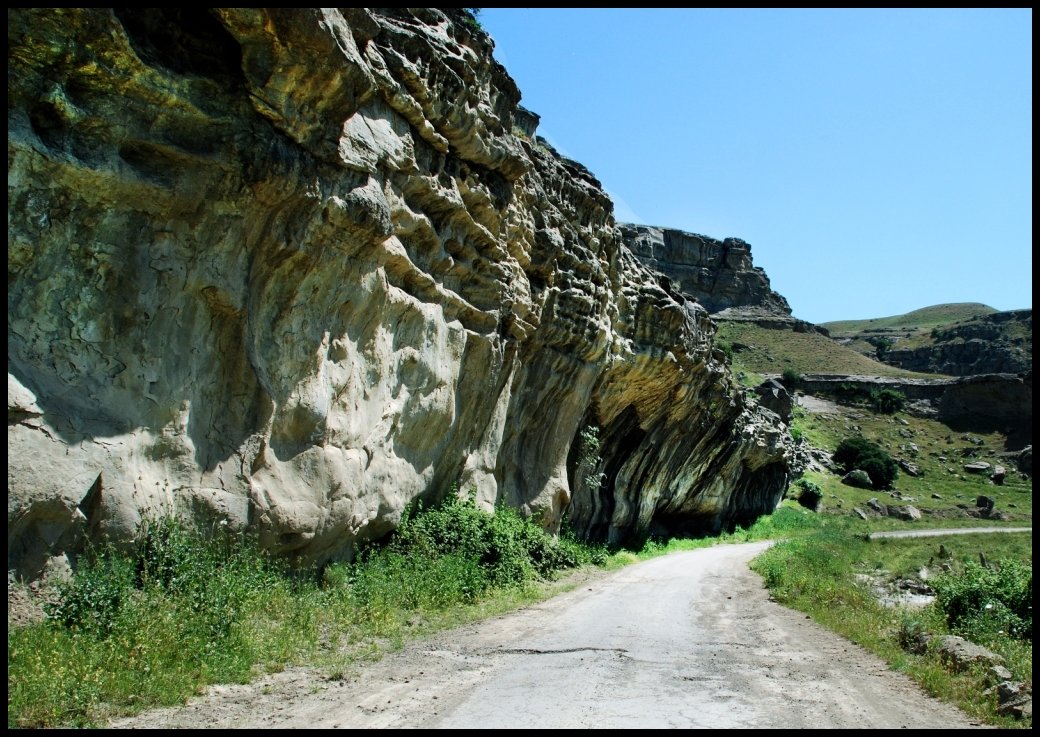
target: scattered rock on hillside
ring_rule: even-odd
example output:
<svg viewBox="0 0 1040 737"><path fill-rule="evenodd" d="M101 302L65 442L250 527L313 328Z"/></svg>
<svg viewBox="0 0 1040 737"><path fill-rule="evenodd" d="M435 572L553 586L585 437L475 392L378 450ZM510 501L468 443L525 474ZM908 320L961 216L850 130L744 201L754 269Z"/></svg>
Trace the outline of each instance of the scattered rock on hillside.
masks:
<svg viewBox="0 0 1040 737"><path fill-rule="evenodd" d="M919 521L922 516L921 512L916 508L911 505L892 505L887 508L890 516L906 521Z"/></svg>
<svg viewBox="0 0 1040 737"><path fill-rule="evenodd" d="M958 672L966 670L974 664L989 666L1003 663L1004 659L999 655L987 649L961 637L953 635L941 636L936 649L942 659L953 667Z"/></svg>
<svg viewBox="0 0 1040 737"><path fill-rule="evenodd" d="M842 477L842 483L857 488L872 489L873 485L869 476L866 472L860 469L854 469Z"/></svg>

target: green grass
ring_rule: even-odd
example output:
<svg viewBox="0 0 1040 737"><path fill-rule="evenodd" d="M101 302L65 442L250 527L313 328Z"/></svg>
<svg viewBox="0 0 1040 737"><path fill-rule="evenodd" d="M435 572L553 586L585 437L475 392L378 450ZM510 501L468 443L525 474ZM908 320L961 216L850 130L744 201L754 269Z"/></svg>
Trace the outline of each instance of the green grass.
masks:
<svg viewBox="0 0 1040 737"><path fill-rule="evenodd" d="M718 327L717 340L733 347L732 369L735 373L756 374L782 374L786 368L802 374L853 374L915 378L934 378L936 374L925 374L908 371L875 361L822 335L765 328L751 323L721 321ZM738 345L748 346L739 350Z"/></svg>
<svg viewBox="0 0 1040 737"><path fill-rule="evenodd" d="M907 460L920 468L922 475L915 478L900 470L891 490L886 492L851 488L841 483L839 477L830 473L808 473L807 477L820 485L824 492L823 514L848 516L854 507L864 508L867 501L874 497L887 504L911 504L925 515L920 522L911 523L885 517L872 523L876 529L909 529L913 526L944 527L962 527L1002 525L1030 526L1032 511L1032 479L1022 476L1008 459L1002 457L1005 438L1001 433L967 433L954 431L941 422L899 413L895 415L879 415L865 408L840 406L835 413L810 413L796 406L793 428L815 447L832 453L843 438L859 434L878 445L894 458ZM996 508L1009 516L1009 520L997 522L965 515L981 494L996 500ZM977 460L1004 466L1008 471L1005 483L1000 486L991 483L987 476L967 473L963 468L966 463ZM916 455L910 445L918 447Z"/></svg>
<svg viewBox="0 0 1040 737"><path fill-rule="evenodd" d="M956 322L970 319L976 316L996 312L996 309L980 303L952 303L927 307L900 315L868 319L833 321L821 324L834 338L853 337L862 333L872 333L882 329L896 332L909 330L930 330L936 327L943 327Z"/></svg>
<svg viewBox="0 0 1040 737"><path fill-rule="evenodd" d="M9 727L98 726L111 717L149 707L180 703L212 683L245 683L260 674L304 661L341 674L357 660L374 656L412 636L494 613L549 594L558 571L608 561L607 550L570 539L550 537L512 509L499 509L493 515L453 496L443 505L406 519L386 543L366 549L354 563L330 565L322 571L291 571L266 558L248 537L236 536L204 538L167 519L147 525L133 551L99 550L80 566L72 580L61 587L56 603L49 607L47 621L13 630L8 637Z"/></svg>
<svg viewBox="0 0 1040 737"><path fill-rule="evenodd" d="M814 620L886 660L893 669L906 673L934 696L957 705L968 714L996 727L1031 728L1031 719L1021 722L998 714L996 695L984 693L995 684L991 676L981 668L962 673L952 672L932 647L921 654L910 653L901 646L901 638L914 631L937 635L955 631L936 602L920 610L884 606L864 584L858 582L857 575L867 573L893 578L919 570L937 557L940 543L954 553L955 569L952 575L962 584L970 574L971 556L984 549L989 560L1027 563L1031 581L1031 537L1015 535L973 535L920 539L884 539L869 543L862 534L862 526L847 518L820 516L818 528L810 533L779 543L752 562L752 568L762 575L773 596L786 606L808 613ZM989 627L989 636L980 643L1002 656L1014 679L1032 685L1032 643Z"/></svg>

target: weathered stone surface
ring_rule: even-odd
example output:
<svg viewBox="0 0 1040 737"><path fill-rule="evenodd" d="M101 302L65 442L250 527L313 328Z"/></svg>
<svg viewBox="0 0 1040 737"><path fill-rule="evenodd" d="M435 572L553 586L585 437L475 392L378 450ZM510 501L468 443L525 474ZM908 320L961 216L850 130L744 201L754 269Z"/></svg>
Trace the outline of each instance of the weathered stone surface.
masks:
<svg viewBox="0 0 1040 737"><path fill-rule="evenodd" d="M860 469L853 469L842 477L842 483L853 487L869 489L873 488L873 484L868 474L864 471Z"/></svg>
<svg viewBox="0 0 1040 737"><path fill-rule="evenodd" d="M1003 663L1003 657L985 648L958 636L947 635L939 638L935 648L942 659L950 664L955 670L962 671L977 663L986 666L990 666Z"/></svg>
<svg viewBox="0 0 1040 737"><path fill-rule="evenodd" d="M774 412L786 423L790 423L793 416L794 400L788 391L781 382L775 379L768 379L754 389L760 404Z"/></svg>
<svg viewBox="0 0 1040 737"><path fill-rule="evenodd" d="M621 224L621 232L625 243L641 262L665 276L676 290L690 296L713 314L733 307L759 307L772 316L791 316L791 309L785 298L772 290L764 270L753 265L750 245L738 238L717 239L674 229L634 224Z"/></svg>
<svg viewBox="0 0 1040 737"><path fill-rule="evenodd" d="M515 83L491 55L491 41L450 9L120 9L9 10L9 568L29 578L73 555L87 537L129 538L143 516L176 513L201 525L221 522L258 531L269 550L308 562L352 557L356 542L385 535L412 501L472 488L483 505L507 502L556 530L565 509L583 535L617 541L655 529L715 531L772 510L788 486L790 439L776 414L745 401L713 343L715 327L704 309L657 278L624 247L607 195L586 168L512 132L528 125ZM576 438L590 425L600 429L599 487L589 489L576 469ZM747 249L734 242L724 261L742 265Z"/></svg>
<svg viewBox="0 0 1040 737"><path fill-rule="evenodd" d="M933 330L929 344L913 348L902 347L897 336L894 345L882 355L885 362L905 369L957 376L1002 373L1014 374L1032 372L1032 309L1024 309L981 314L971 319Z"/></svg>
<svg viewBox="0 0 1040 737"><path fill-rule="evenodd" d="M920 416L936 417L953 428L981 432L1001 432L1007 434L1007 448L1018 449L1031 445L1032 431L1032 392L1031 371L1024 374L991 374L956 378L914 379L877 376L826 374L806 374L802 376L801 387L806 393L836 395L840 387L846 384L866 393L874 389L892 389L900 392L910 401L904 409Z"/></svg>
<svg viewBox="0 0 1040 737"><path fill-rule="evenodd" d="M921 512L915 507L911 505L888 505L888 515L906 521L919 521L922 517Z"/></svg>
<svg viewBox="0 0 1040 737"><path fill-rule="evenodd" d="M897 462L900 468L908 475L912 477L918 477L922 475L922 472L919 466L904 459L898 459Z"/></svg>
<svg viewBox="0 0 1040 737"><path fill-rule="evenodd" d="M867 506L876 513L882 516L888 516L888 507L876 498L872 498L867 501Z"/></svg>
<svg viewBox="0 0 1040 737"><path fill-rule="evenodd" d="M976 474L983 474L988 472L991 468L991 464L984 462L974 462L972 463L964 464L963 468L966 472Z"/></svg>

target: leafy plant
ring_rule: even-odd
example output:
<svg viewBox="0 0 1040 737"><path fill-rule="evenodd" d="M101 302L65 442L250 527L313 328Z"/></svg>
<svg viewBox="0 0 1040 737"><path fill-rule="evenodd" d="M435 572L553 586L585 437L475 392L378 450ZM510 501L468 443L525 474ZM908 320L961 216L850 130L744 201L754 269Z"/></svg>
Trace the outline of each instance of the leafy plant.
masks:
<svg viewBox="0 0 1040 737"><path fill-rule="evenodd" d="M794 485L803 491L818 495L822 493L822 489L819 484L816 483L811 480L804 478L799 478Z"/></svg>
<svg viewBox="0 0 1040 737"><path fill-rule="evenodd" d="M931 583L936 592L938 605L946 617L951 629L976 642L986 642L1001 635L1028 640L1032 638L1032 567L1012 559L1003 559L990 568L971 561L966 563L962 572L950 572L941 574Z"/></svg>
<svg viewBox="0 0 1040 737"><path fill-rule="evenodd" d="M879 390L875 389L870 391L869 397L871 404L876 412L883 414L893 414L900 410L904 407L906 399L905 395L896 390L885 388Z"/></svg>
<svg viewBox="0 0 1040 737"><path fill-rule="evenodd" d="M890 488L898 474L898 467L895 461L879 446L867 440L861 436L846 437L841 441L832 457L834 462L840 466L846 474L857 468L867 473L874 487L880 489Z"/></svg>
<svg viewBox="0 0 1040 737"><path fill-rule="evenodd" d="M578 464L579 471L584 473L583 479L587 487L594 489L598 488L602 482L604 474L598 470L601 462L600 451L601 444L598 427L590 424L579 433Z"/></svg>
<svg viewBox="0 0 1040 737"><path fill-rule="evenodd" d="M786 368L781 375L781 382L784 386L786 388L792 391L800 386L803 381L803 377L801 373L791 368Z"/></svg>
<svg viewBox="0 0 1040 737"><path fill-rule="evenodd" d="M462 8L465 14L464 21L472 30L482 30L482 26L478 17L482 9L483 8Z"/></svg>

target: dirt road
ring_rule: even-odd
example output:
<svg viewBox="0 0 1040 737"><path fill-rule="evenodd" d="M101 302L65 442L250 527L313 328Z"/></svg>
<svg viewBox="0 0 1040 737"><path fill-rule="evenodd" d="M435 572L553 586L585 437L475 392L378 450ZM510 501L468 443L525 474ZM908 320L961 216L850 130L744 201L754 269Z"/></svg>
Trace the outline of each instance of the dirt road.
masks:
<svg viewBox="0 0 1040 737"><path fill-rule="evenodd" d="M747 562L766 547L766 543L721 546L669 555L591 578L576 589L530 608L418 642L365 667L352 679L331 681L305 670L289 670L248 686L218 687L184 707L152 711L111 725L117 727L180 728L597 728L638 727L681 728L955 728L979 726L958 710L929 698L905 677L887 670L884 663L798 614L770 601L759 577L747 569Z"/></svg>

